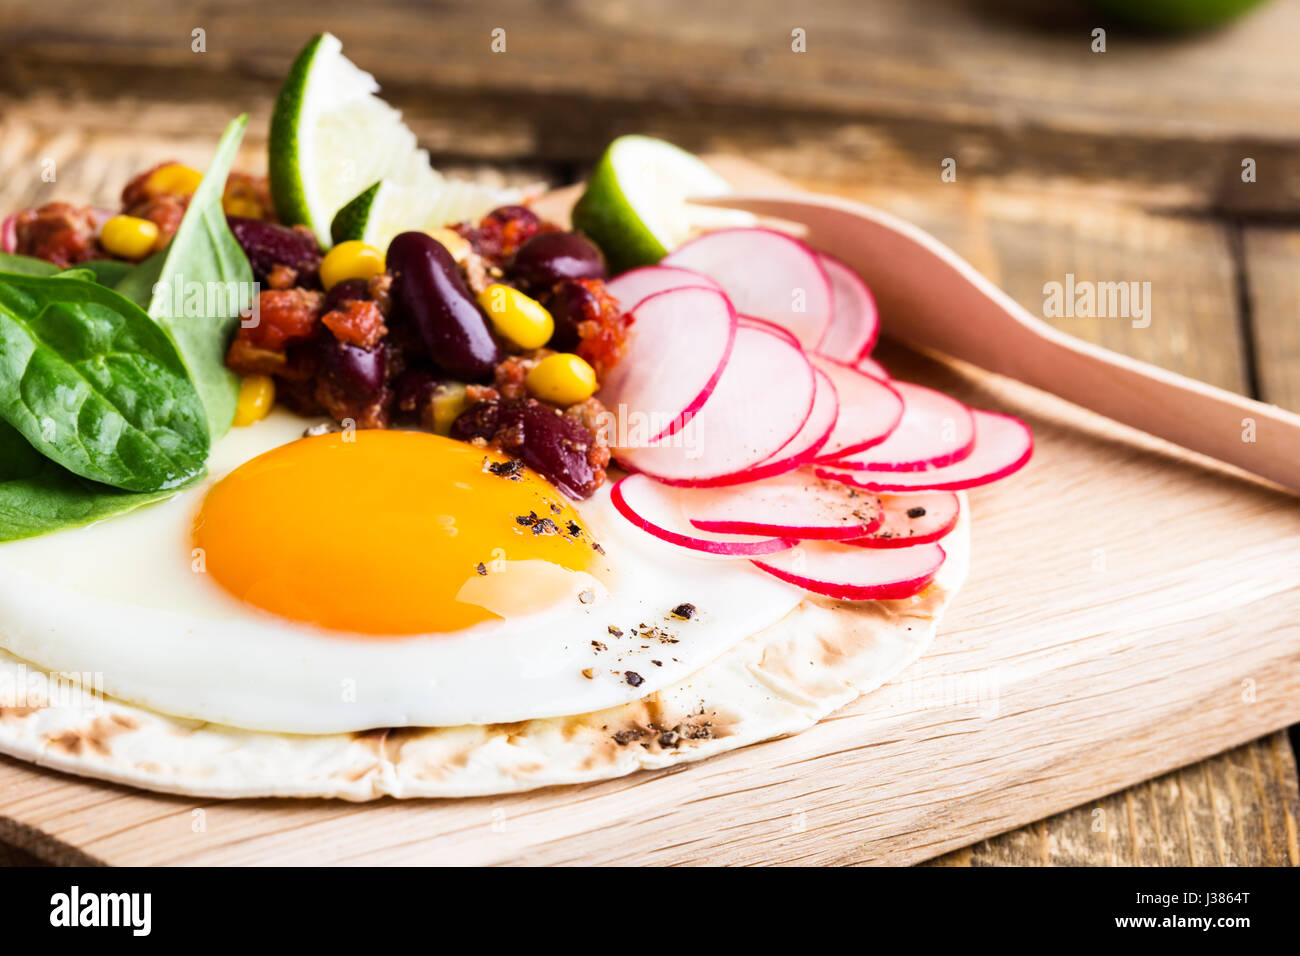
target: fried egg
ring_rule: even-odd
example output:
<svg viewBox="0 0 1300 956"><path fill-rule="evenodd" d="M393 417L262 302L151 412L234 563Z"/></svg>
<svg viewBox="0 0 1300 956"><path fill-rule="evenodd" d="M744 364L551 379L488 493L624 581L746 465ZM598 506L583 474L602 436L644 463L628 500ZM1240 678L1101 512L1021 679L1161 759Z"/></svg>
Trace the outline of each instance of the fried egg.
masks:
<svg viewBox="0 0 1300 956"><path fill-rule="evenodd" d="M257 425L235 430L214 447L207 479L164 502L90 526L0 545L0 647L48 671L96 674L107 694L163 713L256 730L317 734L383 727L488 724L596 711L646 696L695 672L744 638L778 621L799 603L803 593L740 561L685 553L634 528L613 509L606 486L588 501L572 503L539 476L481 448L420 432L360 431L301 437L310 422L279 410Z"/></svg>

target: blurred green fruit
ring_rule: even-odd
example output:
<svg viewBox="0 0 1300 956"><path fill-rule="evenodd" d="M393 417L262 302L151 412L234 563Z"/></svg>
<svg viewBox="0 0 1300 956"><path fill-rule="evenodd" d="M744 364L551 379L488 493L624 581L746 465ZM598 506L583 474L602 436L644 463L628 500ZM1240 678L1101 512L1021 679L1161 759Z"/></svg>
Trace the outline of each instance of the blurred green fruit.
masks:
<svg viewBox="0 0 1300 956"><path fill-rule="evenodd" d="M1095 6L1134 25L1157 29L1182 30L1204 28L1223 23L1260 4L1263 0L1091 0Z"/></svg>

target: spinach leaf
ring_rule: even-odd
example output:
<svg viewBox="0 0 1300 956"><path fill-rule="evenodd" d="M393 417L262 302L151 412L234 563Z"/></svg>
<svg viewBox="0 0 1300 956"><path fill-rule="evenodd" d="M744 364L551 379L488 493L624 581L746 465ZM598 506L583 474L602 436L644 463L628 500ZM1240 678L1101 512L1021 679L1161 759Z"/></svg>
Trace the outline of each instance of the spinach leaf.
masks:
<svg viewBox="0 0 1300 956"><path fill-rule="evenodd" d="M132 491L151 492L178 487L201 473L211 444L204 409L173 342L159 326L131 302L111 290L80 278L0 275L0 414L41 454L84 478Z"/></svg>
<svg viewBox="0 0 1300 956"><path fill-rule="evenodd" d="M143 505L172 496L175 490L139 493L124 491L82 479L41 455L7 422L0 420L0 542L32 537L60 529L83 525L132 510Z"/></svg>
<svg viewBox="0 0 1300 956"><path fill-rule="evenodd" d="M108 259L91 260L79 263L66 270L61 270L59 266L45 260L23 255L0 253L0 272L12 274L47 276L79 270L89 272L92 280L109 287L114 287L135 268L131 263Z"/></svg>
<svg viewBox="0 0 1300 956"><path fill-rule="evenodd" d="M224 366L226 351L253 282L252 271L246 256L228 228L222 206L225 183L248 120L244 114L228 125L205 176L194 194L177 232L167 248L141 263L118 284L117 290L138 304L165 329L177 345L187 369L202 398L213 441L228 431L235 413L239 385L238 378ZM197 287L201 303L195 303L189 291Z"/></svg>
<svg viewBox="0 0 1300 956"><path fill-rule="evenodd" d="M99 284L114 288L135 268L133 264L119 260L105 259L98 259L78 263L74 268L89 270L94 274L94 278Z"/></svg>
<svg viewBox="0 0 1300 956"><path fill-rule="evenodd" d="M17 254L0 253L0 272L11 274L43 276L49 276L54 275L61 271L60 267L43 259Z"/></svg>

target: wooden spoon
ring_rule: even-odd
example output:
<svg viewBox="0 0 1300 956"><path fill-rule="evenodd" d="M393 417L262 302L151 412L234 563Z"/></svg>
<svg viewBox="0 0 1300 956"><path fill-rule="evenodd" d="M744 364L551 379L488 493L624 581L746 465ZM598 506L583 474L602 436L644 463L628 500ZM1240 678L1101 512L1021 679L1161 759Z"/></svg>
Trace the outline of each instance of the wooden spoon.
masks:
<svg viewBox="0 0 1300 956"><path fill-rule="evenodd" d="M696 204L734 208L804 224L808 242L839 257L869 284L878 302L883 330L896 340L940 352L1026 383L1121 422L1300 492L1300 416L1084 342L1057 330L1019 305L945 245L915 226L869 206L832 196L773 192L691 200Z"/></svg>

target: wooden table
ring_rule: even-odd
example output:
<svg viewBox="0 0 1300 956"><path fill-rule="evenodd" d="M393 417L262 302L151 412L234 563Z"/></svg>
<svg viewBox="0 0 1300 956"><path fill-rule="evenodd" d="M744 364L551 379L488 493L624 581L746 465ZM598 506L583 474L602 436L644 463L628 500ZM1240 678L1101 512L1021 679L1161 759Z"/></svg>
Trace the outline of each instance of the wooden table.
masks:
<svg viewBox="0 0 1300 956"><path fill-rule="evenodd" d="M179 2L91 8L61 0L33 5L0 2L0 42L7 60L0 87L0 209L54 197L108 200L130 172L168 155L202 165L220 128L237 108L254 113L245 166L253 169L278 79L304 37L326 26L341 36L350 56L375 72L443 169L492 167L514 181L565 182L577 177L613 135L635 130L665 136L690 149L740 152L812 188L861 199L906 217L944 240L1034 312L1041 314L1046 281L1150 281L1153 319L1145 329L1119 319L1052 319L1070 333L1284 407L1300 409L1300 68L1292 43L1300 31L1300 1L1278 0L1224 31L1175 40L1133 35L1083 5L994 4L931 0L907 4L837 0L795 13L776 0L751 2L748 16L674 0L653 16L628 0L539 8L522 0L487 4L273 5L236 0L196 15ZM1296 758L1285 731L936 861L952 865L1064 863L1299 864ZM1093 28L1107 28L1107 52L1091 52ZM506 53L490 52L495 28L505 29ZM791 50L793 30L804 30L806 53ZM55 184L40 180L44 160L54 160ZM940 178L946 159L955 161L956 181ZM202 30L205 52L194 52L196 29Z"/></svg>

